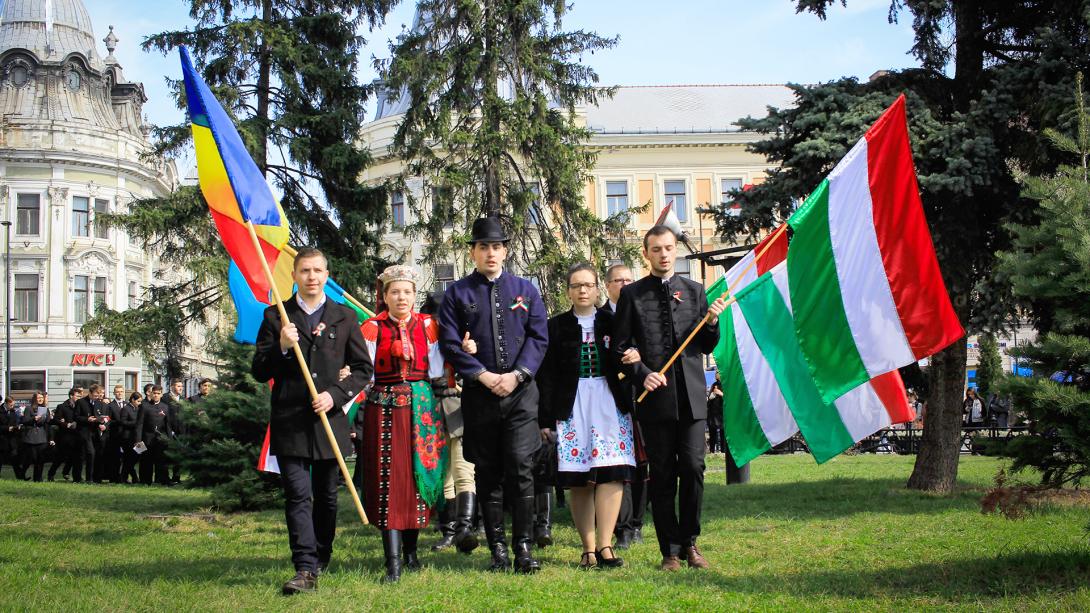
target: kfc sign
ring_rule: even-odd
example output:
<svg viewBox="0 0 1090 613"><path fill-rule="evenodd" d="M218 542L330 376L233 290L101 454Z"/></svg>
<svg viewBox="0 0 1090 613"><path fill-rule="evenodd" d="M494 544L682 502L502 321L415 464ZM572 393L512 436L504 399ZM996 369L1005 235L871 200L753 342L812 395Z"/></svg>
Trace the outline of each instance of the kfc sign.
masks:
<svg viewBox="0 0 1090 613"><path fill-rule="evenodd" d="M103 354L81 353L72 354L71 366L110 366L115 364L116 358L116 354Z"/></svg>

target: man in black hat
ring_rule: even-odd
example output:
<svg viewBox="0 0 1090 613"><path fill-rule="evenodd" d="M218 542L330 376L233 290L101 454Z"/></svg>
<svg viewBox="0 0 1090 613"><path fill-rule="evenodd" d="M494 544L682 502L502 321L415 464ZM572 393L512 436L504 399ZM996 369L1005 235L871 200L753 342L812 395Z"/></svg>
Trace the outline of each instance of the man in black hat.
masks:
<svg viewBox="0 0 1090 613"><path fill-rule="evenodd" d="M537 423L538 391L534 378L547 348L547 315L539 292L528 280L503 271L508 239L497 217L488 217L475 220L469 247L476 270L447 289L440 310L440 347L445 358L463 378L464 450L466 459L475 465L476 490L482 508L487 539L492 555L491 571L502 571L511 568L504 528L504 483L508 483L515 498L512 505L515 572L532 573L541 567L531 554L534 507L533 455L542 444ZM472 356L461 348L465 339L475 340L478 349Z"/></svg>

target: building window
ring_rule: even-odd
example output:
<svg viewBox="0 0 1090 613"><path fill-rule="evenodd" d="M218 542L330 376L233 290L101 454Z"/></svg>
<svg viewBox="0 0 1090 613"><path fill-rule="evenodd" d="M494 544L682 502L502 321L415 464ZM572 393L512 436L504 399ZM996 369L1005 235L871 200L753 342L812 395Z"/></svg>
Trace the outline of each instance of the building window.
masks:
<svg viewBox="0 0 1090 613"><path fill-rule="evenodd" d="M742 179L721 179L721 203L724 209L726 209L728 215L735 216L740 215L741 211L740 205L734 203L732 192L739 190L743 187Z"/></svg>
<svg viewBox="0 0 1090 613"><path fill-rule="evenodd" d="M89 293L88 276L78 275L73 277L73 321L78 324L82 324L86 322L89 314Z"/></svg>
<svg viewBox="0 0 1090 613"><path fill-rule="evenodd" d="M628 207L628 202L627 181L607 181L606 186L607 210L607 217L626 211Z"/></svg>
<svg viewBox="0 0 1090 613"><path fill-rule="evenodd" d="M87 389L92 385L95 384L105 387L105 371L73 371L73 386L78 386Z"/></svg>
<svg viewBox="0 0 1090 613"><path fill-rule="evenodd" d="M675 212L680 223L688 223L688 211L687 206L686 183L684 180L668 180L664 182L664 201L668 204L673 200Z"/></svg>
<svg viewBox="0 0 1090 613"><path fill-rule="evenodd" d="M399 229L405 227L405 209L404 194L401 192L395 192L391 195L392 227L395 229Z"/></svg>
<svg viewBox="0 0 1090 613"><path fill-rule="evenodd" d="M139 372L127 371L124 375L124 384L126 391L126 398L133 392L139 391Z"/></svg>
<svg viewBox="0 0 1090 613"><path fill-rule="evenodd" d="M22 322L39 322L38 310L39 278L38 274L14 274L15 321Z"/></svg>
<svg viewBox="0 0 1090 613"><path fill-rule="evenodd" d="M40 211L40 194L18 194L17 201L16 235L39 235Z"/></svg>
<svg viewBox="0 0 1090 613"><path fill-rule="evenodd" d="M135 308L138 304L138 285L136 281L128 281L128 308Z"/></svg>
<svg viewBox="0 0 1090 613"><path fill-rule="evenodd" d="M94 312L98 312L106 306L107 295L106 294L107 281L106 277L96 277L94 280Z"/></svg>
<svg viewBox="0 0 1090 613"><path fill-rule="evenodd" d="M36 392L46 392L46 371L13 371L11 374L11 383L10 387L13 397L20 397L30 399L30 395Z"/></svg>
<svg viewBox="0 0 1090 613"><path fill-rule="evenodd" d="M85 237L89 236L89 223L90 219L89 204L89 199L85 197L74 197L72 204L72 235L75 237Z"/></svg>
<svg viewBox="0 0 1090 613"><path fill-rule="evenodd" d="M539 225L543 224L543 215L541 199L541 191L539 183L532 183L527 187L533 196L528 206L529 222L532 225Z"/></svg>
<svg viewBox="0 0 1090 613"><path fill-rule="evenodd" d="M690 268L691 260L680 257L675 260L674 273L679 276L687 278L691 278L691 273Z"/></svg>
<svg viewBox="0 0 1090 613"><path fill-rule="evenodd" d="M98 216L101 213L108 213L108 200L102 199L95 199L94 208L95 215L94 228L94 234L96 238L108 238L108 229L105 223L99 221Z"/></svg>
<svg viewBox="0 0 1090 613"><path fill-rule="evenodd" d="M439 264L434 267L435 286L437 291L444 291L455 281L454 274L454 264Z"/></svg>

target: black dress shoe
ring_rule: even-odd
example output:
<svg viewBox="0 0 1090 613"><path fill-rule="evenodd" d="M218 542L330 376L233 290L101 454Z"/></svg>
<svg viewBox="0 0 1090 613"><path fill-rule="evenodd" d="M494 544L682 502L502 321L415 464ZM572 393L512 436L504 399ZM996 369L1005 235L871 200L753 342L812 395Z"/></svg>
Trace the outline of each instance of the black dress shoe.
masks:
<svg viewBox="0 0 1090 613"><path fill-rule="evenodd" d="M488 569L491 572L508 572L511 568L511 564L506 544L502 542L498 542L490 545L492 561Z"/></svg>
<svg viewBox="0 0 1090 613"><path fill-rule="evenodd" d="M628 549L631 545L631 537L630 533L626 530L621 532L617 537L615 543L616 549L623 550Z"/></svg>
<svg viewBox="0 0 1090 613"><path fill-rule="evenodd" d="M303 592L314 592L317 588L317 579L316 575L308 571L298 571L294 578L285 583L282 588L282 594L288 596Z"/></svg>
<svg viewBox="0 0 1090 613"><path fill-rule="evenodd" d="M515 551L514 572L521 574L533 574L540 570L540 563L532 557L529 541L523 541L516 544Z"/></svg>

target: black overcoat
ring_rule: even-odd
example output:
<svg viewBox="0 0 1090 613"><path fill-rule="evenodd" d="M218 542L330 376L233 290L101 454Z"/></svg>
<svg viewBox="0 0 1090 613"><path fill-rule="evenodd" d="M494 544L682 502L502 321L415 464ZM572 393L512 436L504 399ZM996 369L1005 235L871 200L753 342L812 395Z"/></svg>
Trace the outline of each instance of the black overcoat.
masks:
<svg viewBox="0 0 1090 613"><path fill-rule="evenodd" d="M649 275L622 289L618 303L614 330L616 339L611 348L617 361L629 347L637 347L642 359L633 365L619 365L638 395L642 393L643 381L649 373L658 372L707 312L708 304L703 285L675 274L665 286L661 278ZM718 325L704 325L666 375L668 384L647 395L643 401L635 404L635 416L642 422L657 422L678 420L680 402L688 402L693 419L705 419L707 414L706 389L702 355L712 352L718 341L719 335ZM684 376L687 398L678 398L676 376Z"/></svg>
<svg viewBox="0 0 1090 613"><path fill-rule="evenodd" d="M326 414L343 455L350 455L351 449L347 419L341 407L359 394L372 377L373 367L354 311L331 300L326 300L321 319L322 329L316 332L308 327L305 314L294 296L283 303L289 317L300 332L299 346L308 365L318 392L330 392L335 406ZM270 430L270 451L275 455L327 460L336 458L320 421L313 410L311 397L293 350L282 353L279 342L281 326L279 312L274 305L266 309L258 334L252 369L253 376L260 381L274 380L271 397ZM338 382L339 372L346 364L351 370L351 376Z"/></svg>

